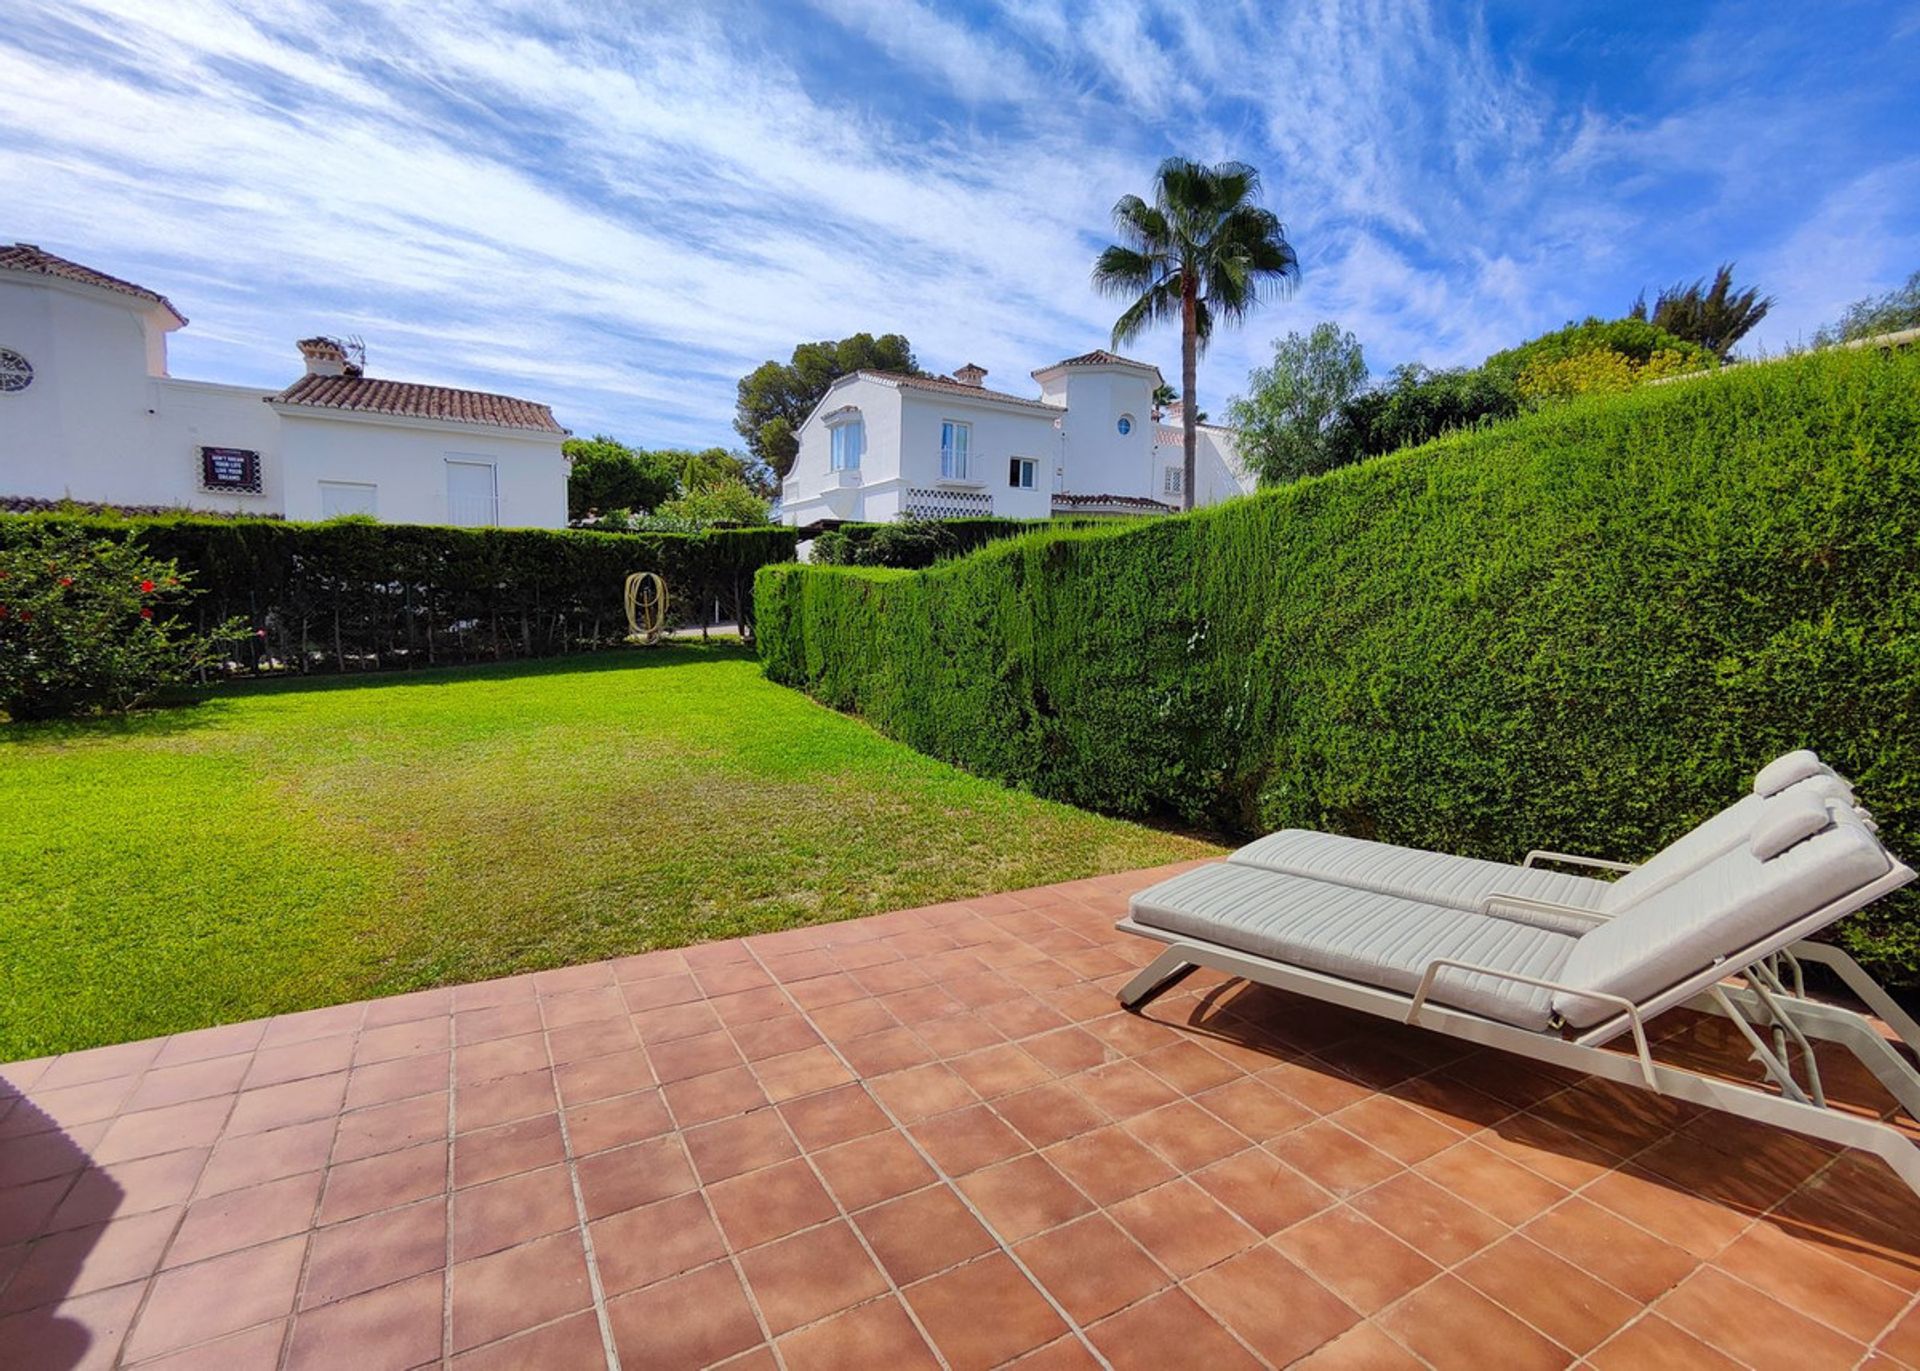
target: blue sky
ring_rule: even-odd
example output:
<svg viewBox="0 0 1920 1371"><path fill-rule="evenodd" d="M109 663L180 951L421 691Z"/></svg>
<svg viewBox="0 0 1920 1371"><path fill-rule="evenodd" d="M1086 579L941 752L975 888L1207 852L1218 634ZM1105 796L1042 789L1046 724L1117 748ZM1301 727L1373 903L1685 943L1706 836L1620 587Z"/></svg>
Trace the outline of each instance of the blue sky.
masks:
<svg viewBox="0 0 1920 1371"><path fill-rule="evenodd" d="M1463 364L1573 317L1620 314L1638 290L1710 272L1724 258L1779 299L1753 342L1777 350L1920 266L1920 3L1622 5L1504 1L1478 6L1336 0L1283 4L1022 0L962 7L903 0L785 0L776 4L412 3L26 0L0 27L0 240L27 240L163 291L195 322L173 340L175 375L280 386L299 366L291 340L317 331L363 335L374 374L487 388L549 401L567 426L648 445L730 443L734 380L802 339L901 330L936 371L978 361L996 386L1027 393L1030 369L1104 343L1116 308L1086 285L1113 204L1169 153L1256 163L1305 265L1299 292L1216 341L1201 371L1201 403L1217 413L1277 335L1333 318L1358 334L1377 373L1404 361ZM1167 331L1129 350L1177 373L1178 339Z"/></svg>

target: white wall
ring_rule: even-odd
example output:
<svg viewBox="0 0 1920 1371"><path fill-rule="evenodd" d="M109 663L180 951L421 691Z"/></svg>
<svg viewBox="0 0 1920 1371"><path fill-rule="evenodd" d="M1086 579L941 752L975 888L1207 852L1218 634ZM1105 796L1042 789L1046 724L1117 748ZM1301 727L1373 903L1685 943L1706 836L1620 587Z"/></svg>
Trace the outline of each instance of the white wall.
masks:
<svg viewBox="0 0 1920 1371"><path fill-rule="evenodd" d="M1257 487L1257 480L1245 470L1238 457L1231 430L1203 424L1196 431L1195 507L1202 507L1251 492ZM1179 496L1164 494L1164 471L1183 465L1183 438L1180 428L1162 425L1157 429L1154 455L1155 485L1152 496L1179 507Z"/></svg>
<svg viewBox="0 0 1920 1371"><path fill-rule="evenodd" d="M167 377L164 342L174 319L135 297L0 271L0 344L27 357L35 376L25 391L0 393L0 494L320 519L319 480L372 483L378 487L378 516L385 521L439 523L448 519L445 459L463 454L496 465L501 525L562 528L566 521L566 467L561 435L428 421L368 420L352 414L271 406L268 391ZM202 489L201 446L244 448L261 454L262 492L257 495Z"/></svg>
<svg viewBox="0 0 1920 1371"><path fill-rule="evenodd" d="M1112 494L1158 498L1153 461L1152 374L1130 367L1082 366L1049 375L1042 384L1063 394L1067 405L1066 432L1067 469L1061 489L1078 494ZM1124 416L1132 420L1129 434L1118 433L1118 422Z"/></svg>
<svg viewBox="0 0 1920 1371"><path fill-rule="evenodd" d="M781 519L801 526L821 519L886 521L899 513L900 390L886 383L854 374L836 383L800 428L795 463L781 483ZM864 425L864 449L858 472L831 471L831 431L826 418L849 406L857 410Z"/></svg>
<svg viewBox="0 0 1920 1371"><path fill-rule="evenodd" d="M293 406L273 406L280 412L280 457L283 473L286 517L299 521L322 518L322 481L375 486L376 516L383 522L438 524L453 522L448 503L447 460L489 463L495 467L500 527L564 527L566 520L566 465L559 436L461 425L410 424L401 420L303 413Z"/></svg>
<svg viewBox="0 0 1920 1371"><path fill-rule="evenodd" d="M801 429L796 463L781 485L781 519L800 526L822 519L884 521L898 517L920 491L953 498L952 508L1018 518L1049 517L1054 492L1142 497L1179 505L1179 498L1164 491L1164 470L1181 462L1179 434L1158 428L1151 414L1154 373L1135 367L1099 365L1058 369L1039 378L1043 400L1057 412L1013 406L987 397L898 386L858 376L837 382ZM1210 504L1253 489L1233 453L1232 434L1217 427L1202 427L1198 434L1196 504ZM858 474L830 471L830 418L849 405L858 408L865 425L865 449ZM940 477L941 427L944 420L968 423L972 428L969 478L963 482ZM1020 490L1009 485L1009 458L1030 457L1040 464L1035 489ZM1128 434L1117 431L1123 415L1132 421Z"/></svg>
<svg viewBox="0 0 1920 1371"><path fill-rule="evenodd" d="M1061 434L1053 425L1058 415L1014 407L961 395L908 389L901 391L901 468L908 490L987 497L988 508L980 512L1010 518L1044 518L1050 516L1054 469L1060 460ZM968 476L964 481L941 477L942 424L948 421L970 425ZM1035 489L1016 489L1009 485L1009 459L1016 456L1035 459L1039 467Z"/></svg>

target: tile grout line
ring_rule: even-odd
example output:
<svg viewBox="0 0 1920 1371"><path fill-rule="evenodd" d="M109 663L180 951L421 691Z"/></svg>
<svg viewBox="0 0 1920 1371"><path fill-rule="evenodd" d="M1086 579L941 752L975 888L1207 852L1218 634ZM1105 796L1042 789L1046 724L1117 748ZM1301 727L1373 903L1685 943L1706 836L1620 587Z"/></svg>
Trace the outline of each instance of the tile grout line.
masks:
<svg viewBox="0 0 1920 1371"><path fill-rule="evenodd" d="M457 1135L456 1101L458 1082L458 1023L453 996L449 994L447 1012L447 1072L446 1153L443 1182L446 1198L445 1243L443 1281L441 1353L443 1364L450 1364L453 1354L453 1301L455 1233L455 1150Z"/></svg>
<svg viewBox="0 0 1920 1371"><path fill-rule="evenodd" d="M939 1179L951 1195L959 1201L992 1239L1002 1254L1006 1256L1063 1320L1066 1326L1086 1351L1096 1359L1099 1365L1111 1368L1111 1363L1092 1342L1085 1329L1075 1317L1069 1313L1049 1288L1041 1281L1024 1260L1013 1249L1013 1245L1002 1236L998 1229L978 1208L959 1186L956 1179L948 1174L945 1168L936 1161L920 1141L901 1121L892 1106L866 1089L864 1078L857 1072L841 1050L840 1045L823 1035L822 1039L849 1073L852 1079L888 1118L897 1132L905 1138L908 1143ZM772 973L768 971L758 952L750 943L743 943L750 956L774 985L778 986L783 996L812 1024L811 1018L788 991L785 984L772 977ZM928 1342L944 1362L945 1358L920 1323L919 1319L903 1296L902 1302ZM1040 1156L1040 1149L1032 1147L1031 1143L1015 1128L1014 1133L1028 1143L1033 1155ZM997 1120L1001 1117L984 1098L978 1102L988 1109ZM1137 1240L1123 1228L1119 1229L1129 1242L1139 1247ZM1145 1254L1158 1268L1161 1263L1150 1253ZM918 1039L919 1035L914 1029L913 1025L904 1025ZM1241 1340L1230 1330L1226 1330L1237 1342ZM1096 1205L1096 1212L1104 1213L1104 1209ZM1009 1039L1009 1043L1017 1046L1017 1040ZM936 1056L935 1061L945 1060ZM1068 1177L1069 1185L1075 1184ZM882 1266L882 1275L887 1274ZM1174 1278L1176 1287L1179 1278ZM866 1242L862 1234L863 1247Z"/></svg>
<svg viewBox="0 0 1920 1371"><path fill-rule="evenodd" d="M590 1294L602 1345L607 1371L621 1371L621 1363L591 1230L591 1225L578 1170L578 1161L567 1120L567 1107L559 1085L559 1064L553 1060L544 1000L537 981L532 979L533 1002L540 1021L541 1046L548 1059L547 1069L555 1094L555 1115L561 1137L564 1158L588 1277ZM618 981L613 979L609 963L610 982L618 992Z"/></svg>
<svg viewBox="0 0 1920 1371"><path fill-rule="evenodd" d="M1111 1370L1111 1363L1093 1345L1080 1325L1036 1276L974 1204L901 1121L891 1106L867 1089L865 1079L845 1056L838 1043L821 1033L821 1040L849 1074L850 1080L885 1116L895 1131L903 1138L929 1170L993 1240L996 1246L1013 1264L1062 1319L1066 1327L1100 1366ZM802 1156L844 1217L881 1274L900 1301L910 1320L938 1361L944 1365L950 1365L945 1353L927 1330L918 1313L873 1251L864 1234L846 1213L837 1195L819 1172L808 1151L803 1146ZM820 1032L809 1013L789 992L787 985L773 976L750 941L743 940L742 945L753 962L816 1033ZM913 1032L912 1025L903 1025L909 1032ZM951 1270L969 1264L963 1261Z"/></svg>
<svg viewBox="0 0 1920 1371"><path fill-rule="evenodd" d="M700 1197L704 1213L726 1246L726 1261L746 1299L762 1338L762 1346L766 1347L777 1368L785 1369L785 1358L778 1347L756 1289L748 1278L732 1241L721 1224L707 1192L707 1184L701 1180L699 1168L686 1144L686 1129L679 1124L678 1114L666 1092L667 1082L662 1080L653 1060L653 1055L643 1035L635 1027L640 1051L645 1059L662 1107L674 1125L669 1136L674 1137L685 1160L694 1183L693 1193ZM682 961L685 972L701 992L701 1003L706 1003L709 998L693 969L686 964L683 956ZM625 1006L630 1010L630 1005L626 998L625 983L619 982L616 975L615 988ZM726 1032L729 1044L738 1052L730 1027L715 1014L716 1021L721 1022L721 1029ZM726 1359L729 1363L749 1354L755 1349L749 1348ZM687 1273L682 1272L662 1278L661 1283ZM677 1079L699 1079L695 1076ZM630 1021L635 1016L629 1012ZM751 1072L750 1063L746 1068Z"/></svg>
<svg viewBox="0 0 1920 1371"><path fill-rule="evenodd" d="M260 1049L258 1042L247 1054L247 1069L242 1074L242 1084L237 1085L229 1096L227 1109L223 1115L220 1129L207 1149L207 1155L185 1199L166 1244L161 1250L159 1261L164 1262L165 1256L178 1236L179 1230L188 1210L198 1197L205 1173L219 1144L224 1138L244 1089L244 1079L252 1070ZM125 1365L127 1344L139 1327L149 1307L153 1292L164 1272L164 1267L157 1267L147 1275L135 1312L128 1320L120 1345L116 1351L112 1364L117 1367ZM290 1332L294 1309L290 1307L285 1317L288 1326L283 1330L278 1360L284 1361L290 1349ZM301 1273L296 1279L293 1305L297 1307L299 1290L304 1281L304 1272L311 1243L306 1241L303 1245ZM171 1349L156 1355L165 1356L188 1350L213 1340L204 1338L200 1343L189 1344L186 1348ZM138 1074L138 1079L143 1082L151 1066L151 1058ZM265 1029L261 1035L264 1041ZM160 1054L156 1050L155 1059Z"/></svg>

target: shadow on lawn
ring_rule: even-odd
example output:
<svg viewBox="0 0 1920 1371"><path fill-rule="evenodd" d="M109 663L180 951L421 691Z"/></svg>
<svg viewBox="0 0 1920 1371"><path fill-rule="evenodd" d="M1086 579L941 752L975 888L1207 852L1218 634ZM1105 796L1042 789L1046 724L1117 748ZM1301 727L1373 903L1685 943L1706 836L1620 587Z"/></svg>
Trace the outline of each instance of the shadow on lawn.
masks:
<svg viewBox="0 0 1920 1371"><path fill-rule="evenodd" d="M752 647L736 643L673 642L650 648L623 649L505 662L339 674L240 679L212 687L183 690L130 714L89 718L10 722L0 715L0 744L46 743L170 735L216 724L227 716L235 702L256 696L398 687L442 686L472 681L504 681L536 677L632 671L712 662L757 660Z"/></svg>
<svg viewBox="0 0 1920 1371"><path fill-rule="evenodd" d="M470 681L497 681L535 677L639 670L720 661L757 661L753 647L735 642L671 641L648 648L624 648L500 662L396 669L353 673L267 678L242 678L206 691L200 698L210 702L267 694L358 689L394 686L434 686Z"/></svg>

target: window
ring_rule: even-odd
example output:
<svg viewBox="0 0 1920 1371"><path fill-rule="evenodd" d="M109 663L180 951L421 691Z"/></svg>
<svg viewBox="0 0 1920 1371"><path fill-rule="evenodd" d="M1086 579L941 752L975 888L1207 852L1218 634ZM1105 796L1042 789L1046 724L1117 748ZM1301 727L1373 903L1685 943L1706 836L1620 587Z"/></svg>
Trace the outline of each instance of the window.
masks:
<svg viewBox="0 0 1920 1371"><path fill-rule="evenodd" d="M319 481L320 518L329 519L352 515L377 516L377 488L375 484L328 481Z"/></svg>
<svg viewBox="0 0 1920 1371"><path fill-rule="evenodd" d="M1128 435L1133 431L1134 421L1131 415L1122 415L1117 422L1118 433L1123 437Z"/></svg>
<svg viewBox="0 0 1920 1371"><path fill-rule="evenodd" d="M1009 487L1021 489L1032 489L1036 487L1037 473L1037 462L1034 458L1010 458L1009 473Z"/></svg>
<svg viewBox="0 0 1920 1371"><path fill-rule="evenodd" d="M1171 466L1164 469L1163 493L1172 496L1181 496L1184 491L1184 471L1182 467Z"/></svg>
<svg viewBox="0 0 1920 1371"><path fill-rule="evenodd" d="M833 426L830 431L831 440L830 469L835 471L846 470L858 470L864 445L864 425L863 420L856 419Z"/></svg>
<svg viewBox="0 0 1920 1371"><path fill-rule="evenodd" d="M970 424L943 420L941 431L941 478L966 481L969 475Z"/></svg>
<svg viewBox="0 0 1920 1371"><path fill-rule="evenodd" d="M499 522L496 476L494 464L476 461L448 459L446 463L448 502L448 522L456 526L471 527L496 526Z"/></svg>

